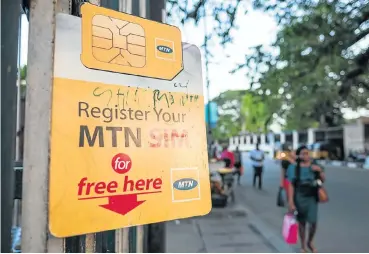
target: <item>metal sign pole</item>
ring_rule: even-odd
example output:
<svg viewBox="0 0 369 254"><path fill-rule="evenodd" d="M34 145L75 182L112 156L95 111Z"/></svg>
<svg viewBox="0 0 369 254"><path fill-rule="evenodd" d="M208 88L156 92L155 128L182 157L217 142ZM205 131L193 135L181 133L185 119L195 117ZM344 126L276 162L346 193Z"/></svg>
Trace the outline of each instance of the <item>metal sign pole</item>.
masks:
<svg viewBox="0 0 369 254"><path fill-rule="evenodd" d="M51 98L54 56L55 18L56 12L70 12L70 0L49 1L31 0L30 4L31 8L29 20L30 25L29 40L27 86L28 84L27 92L25 126L23 190L22 211L22 248L23 252L64 252L64 238L56 238L50 235L48 231L48 210L49 166L49 146L50 120Z"/></svg>
<svg viewBox="0 0 369 254"><path fill-rule="evenodd" d="M41 1L33 0L29 5L33 7L30 14L29 46L28 59L28 75L27 79L28 83L25 125L25 144L24 163L23 186L23 205L22 224L23 228L22 241L22 249L26 252L47 252L48 206L48 178L49 160L48 155L49 151L49 135L52 77L54 38L55 8L55 1Z"/></svg>
<svg viewBox="0 0 369 254"><path fill-rule="evenodd" d="M1 23L2 27L1 36L1 120L1 206L1 252L11 252L11 231L13 211L14 169L13 170L15 151L14 152L15 142L16 118L16 91L17 69L17 58L18 16L20 8L20 1L12 0L3 0L1 3Z"/></svg>

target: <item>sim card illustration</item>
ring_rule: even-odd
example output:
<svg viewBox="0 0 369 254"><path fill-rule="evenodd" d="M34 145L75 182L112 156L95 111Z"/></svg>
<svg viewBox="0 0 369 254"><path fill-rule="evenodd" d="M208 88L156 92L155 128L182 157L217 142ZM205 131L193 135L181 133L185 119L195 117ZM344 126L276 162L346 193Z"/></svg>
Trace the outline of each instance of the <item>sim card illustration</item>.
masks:
<svg viewBox="0 0 369 254"><path fill-rule="evenodd" d="M146 50L145 33L143 27L137 24L130 22L113 18L108 16L100 15L95 15L92 19L92 54L96 60L107 63L140 68L144 67L146 63Z"/></svg>

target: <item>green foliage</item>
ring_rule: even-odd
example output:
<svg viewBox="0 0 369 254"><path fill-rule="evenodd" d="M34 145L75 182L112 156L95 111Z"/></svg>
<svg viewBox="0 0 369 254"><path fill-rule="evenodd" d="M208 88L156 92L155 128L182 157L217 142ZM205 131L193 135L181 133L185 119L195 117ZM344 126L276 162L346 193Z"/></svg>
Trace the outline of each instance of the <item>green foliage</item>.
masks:
<svg viewBox="0 0 369 254"><path fill-rule="evenodd" d="M243 69L251 82L251 91L255 92L265 104L265 110L269 116L266 121L266 126L273 121L280 119L285 119L285 128L292 129L302 129L315 126L337 126L343 122L341 108L349 108L354 109L368 107L369 74L369 51L368 44L357 45L369 36L369 0L251 0L253 7L274 16L279 25L280 30L274 43L268 47L258 46L253 48L252 53L246 56L245 62L238 64L232 73ZM191 22L198 24L207 15L210 23L215 23L215 29L205 36L205 44L210 39L218 41L223 45L233 42L232 30L236 29L237 19L242 15L241 10L247 10L249 1L236 0L232 1L210 0L168 0L169 19L179 19L182 23ZM230 116L226 118L236 124L243 124L247 121L237 108L241 101L238 97L238 104L227 102L225 114ZM206 48L205 53L211 56L211 52ZM222 96L232 96L231 92Z"/></svg>
<svg viewBox="0 0 369 254"><path fill-rule="evenodd" d="M20 79L22 80L26 80L27 74L27 65L25 65L21 67L20 70Z"/></svg>
<svg viewBox="0 0 369 254"><path fill-rule="evenodd" d="M251 93L249 93L244 96L242 100L241 113L243 116L244 121L243 125L245 130L249 132L258 132L262 131L266 133L267 129L268 120L270 117L268 109L265 104L261 99L262 98Z"/></svg>
<svg viewBox="0 0 369 254"><path fill-rule="evenodd" d="M233 120L233 116L228 114L224 114L219 116L217 127L212 130L213 136L216 140L222 140L227 139L233 136L235 136L239 134L241 130L240 125L236 124Z"/></svg>
<svg viewBox="0 0 369 254"><path fill-rule="evenodd" d="M26 93L26 84L22 84L25 80L26 82L27 72L27 65L25 65L21 67L20 72L21 88L21 96L24 97L25 97Z"/></svg>
<svg viewBox="0 0 369 254"><path fill-rule="evenodd" d="M243 97L247 92L244 90L229 90L220 94L215 98L212 101L216 102L218 106L218 111L219 117L217 127L213 131L213 136L217 139L222 139L230 137L238 134L241 130L243 123L241 112L241 102Z"/></svg>
<svg viewBox="0 0 369 254"><path fill-rule="evenodd" d="M336 126L342 124L343 118L340 108L350 108L355 109L368 106L369 77L368 72L369 49L367 45L354 53L355 44L369 34L369 1L340 1L336 0L314 1L289 1L269 1L256 1L254 6L276 14L276 19L281 24L281 28L273 45L273 50L268 50L261 46L255 47L252 54L247 56L245 63L239 64L233 71L246 70L255 90L264 95L269 110L286 120L286 129L302 129L315 126Z"/></svg>
<svg viewBox="0 0 369 254"><path fill-rule="evenodd" d="M212 131L215 138L220 140L226 138L237 135L242 131L254 132L265 131L271 122L272 117L269 113L269 111L261 96L247 90L228 90L221 94L212 100L217 103L219 116L217 127Z"/></svg>

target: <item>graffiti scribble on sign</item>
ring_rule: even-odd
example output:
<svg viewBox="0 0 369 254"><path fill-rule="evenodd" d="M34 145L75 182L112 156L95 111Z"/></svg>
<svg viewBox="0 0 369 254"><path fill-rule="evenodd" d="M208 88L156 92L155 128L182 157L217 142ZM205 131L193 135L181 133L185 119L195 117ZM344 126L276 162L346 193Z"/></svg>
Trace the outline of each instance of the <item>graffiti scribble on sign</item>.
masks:
<svg viewBox="0 0 369 254"><path fill-rule="evenodd" d="M103 90L103 91L99 93L98 90L102 88L98 87L96 87L93 92L93 95L97 97L99 97L105 93L106 93L110 94L109 99L107 105L108 107L109 105L113 95L112 91L109 89Z"/></svg>

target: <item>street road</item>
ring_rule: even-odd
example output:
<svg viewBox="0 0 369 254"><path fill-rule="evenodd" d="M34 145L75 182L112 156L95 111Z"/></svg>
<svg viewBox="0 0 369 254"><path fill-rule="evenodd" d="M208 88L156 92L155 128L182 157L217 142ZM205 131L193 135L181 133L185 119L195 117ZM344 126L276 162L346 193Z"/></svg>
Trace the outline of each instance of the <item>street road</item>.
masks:
<svg viewBox="0 0 369 254"><path fill-rule="evenodd" d="M319 252L369 252L369 170L353 169L342 167L327 167L326 170L327 181L325 186L329 195L330 201L319 206L319 224L315 244ZM237 202L246 204L253 212L261 217L277 234L281 235L282 220L285 209L276 207L276 200L279 183L280 170L278 165L273 161L268 160L265 164L264 175L264 189L260 191L252 187L252 170L250 162L244 154L243 159L245 167L245 173L241 180L242 186L238 187L237 191L242 194L240 198ZM295 247L299 250L298 246Z"/></svg>

